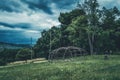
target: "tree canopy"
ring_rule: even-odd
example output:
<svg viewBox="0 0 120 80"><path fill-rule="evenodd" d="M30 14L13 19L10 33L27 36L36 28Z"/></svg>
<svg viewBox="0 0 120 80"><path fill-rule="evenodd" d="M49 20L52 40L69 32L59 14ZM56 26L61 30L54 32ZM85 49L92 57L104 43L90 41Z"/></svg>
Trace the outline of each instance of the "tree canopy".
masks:
<svg viewBox="0 0 120 80"><path fill-rule="evenodd" d="M33 55L33 51L27 48L22 48L24 49L19 50L17 54L16 55L16 59L19 60L24 60L31 59L34 54Z"/></svg>

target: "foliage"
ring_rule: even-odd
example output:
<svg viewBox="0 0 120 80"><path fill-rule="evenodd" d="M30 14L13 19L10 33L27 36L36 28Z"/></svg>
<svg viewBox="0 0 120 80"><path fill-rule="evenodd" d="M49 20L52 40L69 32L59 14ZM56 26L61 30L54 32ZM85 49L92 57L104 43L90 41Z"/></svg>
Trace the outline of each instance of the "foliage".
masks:
<svg viewBox="0 0 120 80"><path fill-rule="evenodd" d="M4 49L4 50L0 52L0 65L4 65L10 62L16 61L15 60L15 58L17 53L19 49Z"/></svg>
<svg viewBox="0 0 120 80"><path fill-rule="evenodd" d="M6 65L7 63L4 59L0 59L0 66Z"/></svg>
<svg viewBox="0 0 120 80"><path fill-rule="evenodd" d="M19 60L24 60L31 59L33 55L33 51L29 50L31 49L25 48L20 50L19 50L17 54L16 55L16 59Z"/></svg>

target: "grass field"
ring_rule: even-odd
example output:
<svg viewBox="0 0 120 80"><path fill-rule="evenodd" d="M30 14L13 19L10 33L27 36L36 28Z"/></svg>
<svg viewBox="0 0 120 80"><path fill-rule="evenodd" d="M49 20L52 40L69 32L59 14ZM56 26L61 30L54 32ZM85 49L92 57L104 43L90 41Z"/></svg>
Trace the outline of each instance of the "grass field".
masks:
<svg viewBox="0 0 120 80"><path fill-rule="evenodd" d="M18 65L19 64L15 65L15 64L11 66L12 65L2 66L0 68L0 80L120 80L120 55L115 55L109 56L109 60L104 60L104 56L102 55L93 56L79 57L66 60L56 60L50 63L50 62L35 63Z"/></svg>

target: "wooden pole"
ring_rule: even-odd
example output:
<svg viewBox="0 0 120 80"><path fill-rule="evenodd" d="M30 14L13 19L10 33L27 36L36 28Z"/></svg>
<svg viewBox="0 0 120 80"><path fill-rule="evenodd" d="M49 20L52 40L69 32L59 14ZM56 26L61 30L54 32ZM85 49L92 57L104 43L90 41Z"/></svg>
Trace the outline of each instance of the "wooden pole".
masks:
<svg viewBox="0 0 120 80"><path fill-rule="evenodd" d="M32 36L31 38L31 61L32 59Z"/></svg>
<svg viewBox="0 0 120 80"><path fill-rule="evenodd" d="M50 35L50 41L49 45L50 45L49 49L49 53L48 60L50 59L51 53L51 46L52 48L51 43L51 29L49 33Z"/></svg>

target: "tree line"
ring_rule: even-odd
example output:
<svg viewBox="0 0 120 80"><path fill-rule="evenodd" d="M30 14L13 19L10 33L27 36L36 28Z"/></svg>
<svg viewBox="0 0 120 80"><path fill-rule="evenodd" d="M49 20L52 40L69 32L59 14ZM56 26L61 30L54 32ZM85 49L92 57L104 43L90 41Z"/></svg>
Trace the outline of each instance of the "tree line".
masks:
<svg viewBox="0 0 120 80"><path fill-rule="evenodd" d="M27 62L28 59L35 58L34 55L34 54L33 50L32 50L28 48L24 48L20 49L4 49L4 50L0 52L0 66L5 65L12 62L16 61L20 61L25 60Z"/></svg>
<svg viewBox="0 0 120 80"><path fill-rule="evenodd" d="M102 54L107 50L108 50L115 53L120 51L120 42L119 44L120 36L120 12L118 8L117 7L109 8L103 7L102 9L97 0L85 0L84 3L78 3L77 8L69 12L64 13L60 13L60 15L58 19L61 24L60 26L53 26L51 29L42 31L41 36L38 40L36 45L34 46L35 56L37 57L42 56L48 58L50 48L52 50L56 49L60 47L70 46L74 46L82 48L88 51L90 55L91 54Z"/></svg>

